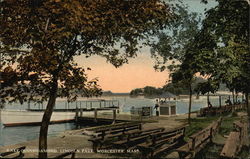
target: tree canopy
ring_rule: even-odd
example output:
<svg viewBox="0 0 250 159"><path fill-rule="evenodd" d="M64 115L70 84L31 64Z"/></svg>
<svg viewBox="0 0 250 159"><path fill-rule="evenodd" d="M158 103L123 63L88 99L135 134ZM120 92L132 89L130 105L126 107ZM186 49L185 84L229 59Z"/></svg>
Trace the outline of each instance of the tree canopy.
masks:
<svg viewBox="0 0 250 159"><path fill-rule="evenodd" d="M39 149L44 151L39 151L39 158L46 158L47 140L48 125L51 117L57 96L66 97L70 100L74 100L78 97L73 92L80 90L84 96L99 95L100 89L95 80L88 81L84 68L78 66L74 61L74 56L83 54L86 58L92 55L99 55L105 58L116 67L128 62L128 58L135 57L141 41L162 29L173 16L171 9L167 4L159 0L149 0L145 1L137 0L130 1L124 0L85 0L79 1L75 0L71 1L55 0L21 0L17 2L14 0L0 0L0 46L2 57L0 69L1 75L1 90L0 94L3 101L10 100L18 100L21 102L27 100L34 100L34 96L40 96L44 100L48 99L48 103L42 120L40 132ZM59 86L60 92L58 90Z"/></svg>

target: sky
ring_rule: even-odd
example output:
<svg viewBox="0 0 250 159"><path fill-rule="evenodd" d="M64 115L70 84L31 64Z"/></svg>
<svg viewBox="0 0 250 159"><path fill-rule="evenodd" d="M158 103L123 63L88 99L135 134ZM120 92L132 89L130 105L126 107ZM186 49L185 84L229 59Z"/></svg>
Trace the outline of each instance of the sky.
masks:
<svg viewBox="0 0 250 159"><path fill-rule="evenodd" d="M85 67L89 67L92 69L89 71L87 73L89 80L96 78L98 78L98 83L104 91L111 91L117 93L122 93L129 92L136 88L142 88L146 86L161 87L166 84L169 78L169 73L167 70L162 72L157 71L153 68L155 61L151 58L150 51L150 47L145 47L140 50L137 57L129 60L129 64L125 64L118 68L116 68L111 64L106 62L106 59L98 56L93 56L86 59L82 56L78 56L75 60L81 66ZM208 5L201 4L199 0L184 0L190 6L190 10L200 13L204 13L204 7L211 7L217 4L213 2L208 3Z"/></svg>

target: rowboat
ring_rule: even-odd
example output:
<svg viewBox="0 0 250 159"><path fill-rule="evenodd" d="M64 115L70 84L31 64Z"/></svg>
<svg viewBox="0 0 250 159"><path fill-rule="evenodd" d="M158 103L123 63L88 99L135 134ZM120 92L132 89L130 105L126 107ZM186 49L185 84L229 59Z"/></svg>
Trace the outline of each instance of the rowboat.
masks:
<svg viewBox="0 0 250 159"><path fill-rule="evenodd" d="M6 127L14 126L33 125L38 125L41 123L44 112L45 111L38 111L20 110L8 110L3 109L1 110L0 111L0 117L1 115L0 122ZM60 123L73 121L75 117L75 112L71 112L53 112L52 115L51 119L51 123Z"/></svg>

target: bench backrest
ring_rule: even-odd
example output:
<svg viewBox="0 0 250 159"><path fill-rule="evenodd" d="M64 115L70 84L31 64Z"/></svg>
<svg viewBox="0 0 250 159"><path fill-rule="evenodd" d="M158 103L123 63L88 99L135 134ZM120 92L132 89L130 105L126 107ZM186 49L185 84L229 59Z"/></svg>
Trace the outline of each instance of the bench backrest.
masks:
<svg viewBox="0 0 250 159"><path fill-rule="evenodd" d="M95 130L94 130L96 133L106 131L117 130L131 127L136 126L141 126L141 123L126 123L122 124L109 126L108 127Z"/></svg>

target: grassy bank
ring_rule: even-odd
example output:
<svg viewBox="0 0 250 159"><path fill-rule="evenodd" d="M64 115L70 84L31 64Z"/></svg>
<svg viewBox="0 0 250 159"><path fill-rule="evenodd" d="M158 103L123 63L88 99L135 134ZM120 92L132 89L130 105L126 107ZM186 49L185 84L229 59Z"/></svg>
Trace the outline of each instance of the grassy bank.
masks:
<svg viewBox="0 0 250 159"><path fill-rule="evenodd" d="M223 118L219 131L214 140L215 140L215 143L211 144L210 144L202 151L198 157L213 158L215 158L219 157L219 155L223 147L226 140L226 138L229 134L230 132L234 130L233 123L234 122L242 119L242 117L237 115L237 113L231 113L233 114L228 114L223 116ZM200 131L208 126L214 121L219 119L219 116L214 116L216 117L204 117L192 118L191 120L191 124L187 127L186 131L186 135L185 139L187 142L189 138L188 137L195 133ZM250 157L250 153L248 148L243 147L242 150L238 156L241 158L246 158ZM184 122L187 122L187 120L184 120Z"/></svg>

